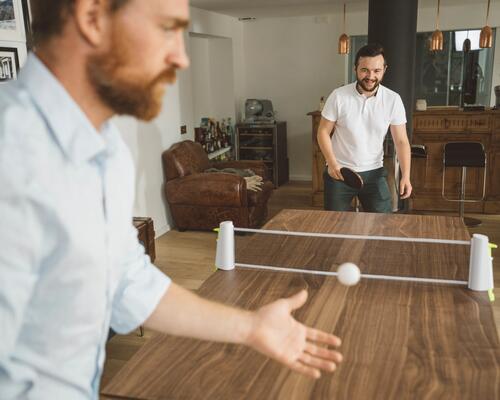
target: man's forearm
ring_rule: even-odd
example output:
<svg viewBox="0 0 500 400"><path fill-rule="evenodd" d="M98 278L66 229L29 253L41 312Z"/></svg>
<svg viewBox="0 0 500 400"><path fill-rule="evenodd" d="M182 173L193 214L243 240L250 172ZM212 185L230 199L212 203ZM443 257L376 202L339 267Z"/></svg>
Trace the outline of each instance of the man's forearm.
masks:
<svg viewBox="0 0 500 400"><path fill-rule="evenodd" d="M317 141L318 139L318 144L327 164L333 166L337 164L336 158L333 152L331 141L329 133L325 130L318 130Z"/></svg>
<svg viewBox="0 0 500 400"><path fill-rule="evenodd" d="M399 161L402 175L401 178L410 179L411 161L411 152L410 147L408 141L402 142L395 142L396 151Z"/></svg>
<svg viewBox="0 0 500 400"><path fill-rule="evenodd" d="M222 304L206 300L172 282L170 287L163 297L155 310L145 323L145 326L157 331L178 336L185 336L200 339L221 342L246 343L251 332L253 319L251 312L226 306Z"/></svg>
<svg viewBox="0 0 500 400"><path fill-rule="evenodd" d="M339 338L332 334L308 327L295 320L291 314L295 310L303 306L307 299L307 292L303 290L287 298L282 298L262 306L254 311L246 311L206 300L172 283L170 287L151 316L146 322L145 326L165 333L213 341L244 344L300 373L316 378L321 376L320 370L334 371L337 363L342 361L342 354L326 346L338 347L341 342Z"/></svg>

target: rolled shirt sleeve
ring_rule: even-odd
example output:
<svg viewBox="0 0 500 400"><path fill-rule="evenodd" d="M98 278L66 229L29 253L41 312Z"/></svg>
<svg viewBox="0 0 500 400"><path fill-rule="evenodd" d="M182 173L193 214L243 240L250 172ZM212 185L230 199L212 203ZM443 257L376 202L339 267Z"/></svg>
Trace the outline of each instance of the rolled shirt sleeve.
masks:
<svg viewBox="0 0 500 400"><path fill-rule="evenodd" d="M111 325L112 329L121 334L127 333L135 329L145 321L153 312L168 289L171 281L167 276L151 263L149 256L145 254L143 246L139 242L137 238L137 232L131 223L126 239L129 244L126 248L122 267L123 273L113 299L113 304L111 318Z"/></svg>

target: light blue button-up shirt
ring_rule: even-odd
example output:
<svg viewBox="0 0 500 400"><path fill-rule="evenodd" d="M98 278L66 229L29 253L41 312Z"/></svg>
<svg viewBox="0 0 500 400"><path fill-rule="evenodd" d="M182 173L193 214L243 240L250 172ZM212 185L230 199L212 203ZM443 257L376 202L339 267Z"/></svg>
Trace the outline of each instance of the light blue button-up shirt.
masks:
<svg viewBox="0 0 500 400"><path fill-rule="evenodd" d="M137 233L132 224L132 212L134 197L134 167L130 154L113 125L107 121L98 132L60 83L34 55L30 55L17 80L0 86L0 399L97 399L105 352L105 344L110 326L119 333L129 332L146 320L167 290L170 280L152 265L137 239Z"/></svg>

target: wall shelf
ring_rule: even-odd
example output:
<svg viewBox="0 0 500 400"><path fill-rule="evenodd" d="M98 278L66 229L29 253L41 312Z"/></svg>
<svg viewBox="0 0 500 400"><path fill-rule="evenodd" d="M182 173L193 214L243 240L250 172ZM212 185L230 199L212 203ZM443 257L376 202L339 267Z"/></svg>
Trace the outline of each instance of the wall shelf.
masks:
<svg viewBox="0 0 500 400"><path fill-rule="evenodd" d="M262 160L267 166L271 172L272 181L276 187L289 181L289 163L287 155L287 139L286 122L278 122L274 124L253 124L241 123L236 125L236 155L238 160Z"/></svg>

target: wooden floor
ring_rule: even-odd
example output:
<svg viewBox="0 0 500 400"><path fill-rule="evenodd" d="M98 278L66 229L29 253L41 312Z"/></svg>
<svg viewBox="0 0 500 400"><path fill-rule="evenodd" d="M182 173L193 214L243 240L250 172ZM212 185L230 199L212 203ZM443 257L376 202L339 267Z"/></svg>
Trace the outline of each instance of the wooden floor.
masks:
<svg viewBox="0 0 500 400"><path fill-rule="evenodd" d="M216 234L209 232L179 232L172 230L156 240L156 252L157 256L155 264L175 281L185 287L196 290L202 283L214 271L215 244ZM102 384L107 383L126 362L151 336L152 332L146 330L144 337L138 336L138 332L134 332L128 335L117 335L108 342L107 349L107 358L102 379ZM304 209L314 209L310 206L311 200L311 182L293 182L276 189L269 205L269 217L275 216L283 208ZM482 233L488 236L491 242L500 244L500 215L478 215L477 217L483 220L483 225L470 230L471 233ZM497 302L493 304L497 330L500 336L500 289L495 289ZM498 249L494 260L495 278L496 287L500 287L500 249Z"/></svg>

